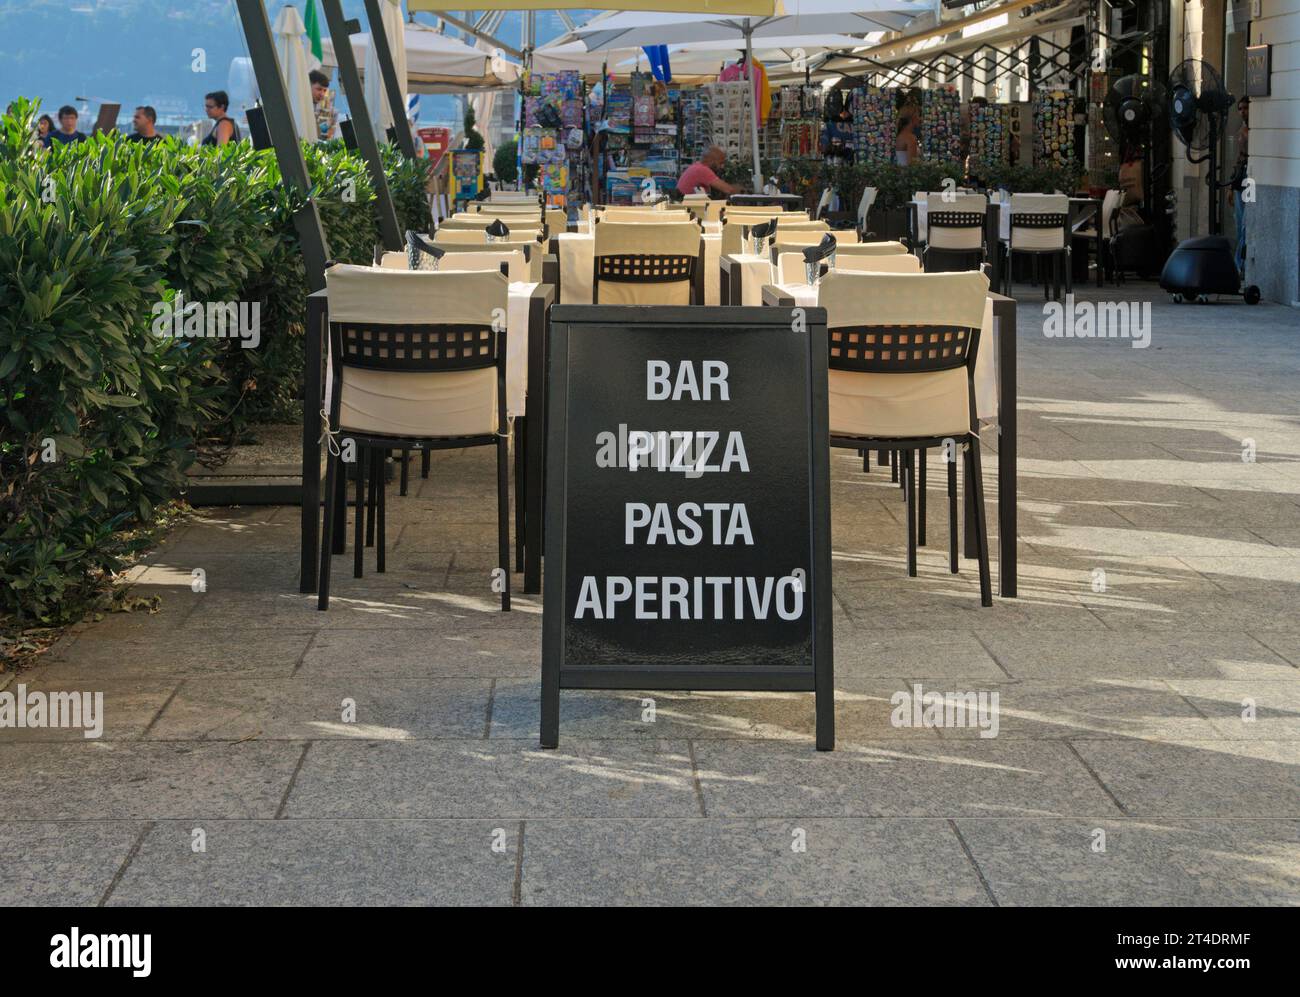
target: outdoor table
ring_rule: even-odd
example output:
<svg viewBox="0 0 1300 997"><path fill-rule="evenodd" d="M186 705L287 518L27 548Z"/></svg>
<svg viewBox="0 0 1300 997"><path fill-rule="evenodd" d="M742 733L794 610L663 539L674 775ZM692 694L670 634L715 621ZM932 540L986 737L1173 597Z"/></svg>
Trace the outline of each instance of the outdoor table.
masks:
<svg viewBox="0 0 1300 997"><path fill-rule="evenodd" d="M595 235L580 231L558 235L554 238L558 248L558 276L559 304L592 304ZM720 301L719 263L721 244L721 227L714 225L703 228L703 255L698 265L704 267L704 304L717 305Z"/></svg>
<svg viewBox="0 0 1300 997"><path fill-rule="evenodd" d="M510 283L507 322L507 413L514 421L517 447L522 440L524 476L524 593L539 594L541 581L543 483L545 434L545 372L548 326L547 310L554 300L554 288L546 283ZM328 317L328 290L311 293L307 300L307 333L305 339L305 397L302 445L302 479L300 592L316 592L321 508L320 450L322 438L322 409L329 372L327 367ZM345 531L336 525L334 536L342 544ZM343 504L338 510L346 515Z"/></svg>
<svg viewBox="0 0 1300 997"><path fill-rule="evenodd" d="M986 307L986 324L990 317L995 330L993 357L982 352L978 355L975 380L977 408L981 420L989 419L997 422L998 450L999 594L1005 598L1016 598L1018 589L1017 546L1017 406L1016 303L1013 299L990 291ZM806 284L768 284L761 289L762 305L780 307L816 307L817 288ZM965 489L966 523L973 522L973 495L971 489ZM973 531L966 529L964 552L967 557L975 557Z"/></svg>
<svg viewBox="0 0 1300 997"><path fill-rule="evenodd" d="M778 206L788 210L801 210L804 206L803 196L791 194L737 194L728 197L727 203L742 206Z"/></svg>
<svg viewBox="0 0 1300 997"><path fill-rule="evenodd" d="M773 270L769 257L759 254L741 253L722 255L719 262L720 303L730 305L760 305L763 286L771 283L773 279Z"/></svg>

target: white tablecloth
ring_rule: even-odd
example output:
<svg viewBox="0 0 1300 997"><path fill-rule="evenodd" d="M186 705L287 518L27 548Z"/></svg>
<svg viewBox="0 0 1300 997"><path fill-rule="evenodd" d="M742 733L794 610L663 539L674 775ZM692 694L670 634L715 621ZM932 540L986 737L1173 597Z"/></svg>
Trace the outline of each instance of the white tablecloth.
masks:
<svg viewBox="0 0 1300 997"><path fill-rule="evenodd" d="M509 285L507 316L507 362L506 383L508 416L512 417L525 415L527 388L529 322L529 307L533 291L538 285L534 283L514 282ZM331 405L333 377L332 364L332 353L327 340L327 355L324 410L328 414Z"/></svg>
<svg viewBox="0 0 1300 997"><path fill-rule="evenodd" d="M976 406L979 419L984 422L993 423L997 421L998 411L997 373L995 341L995 325L992 299L986 300L975 373ZM794 299L798 307L815 307L818 302L816 287L805 284L778 284L779 289Z"/></svg>
<svg viewBox="0 0 1300 997"><path fill-rule="evenodd" d="M592 279L594 268L594 235L579 232L556 235L556 242L560 275L559 304L592 304ZM721 241L720 227L717 231L709 231L707 227L703 234L705 278L705 304L718 304L720 299L720 281L719 268Z"/></svg>

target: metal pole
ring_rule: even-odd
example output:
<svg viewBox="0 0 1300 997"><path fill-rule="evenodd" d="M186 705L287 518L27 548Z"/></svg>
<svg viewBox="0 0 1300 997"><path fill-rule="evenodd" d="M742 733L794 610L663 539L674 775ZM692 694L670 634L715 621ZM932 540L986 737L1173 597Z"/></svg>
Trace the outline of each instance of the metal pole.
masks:
<svg viewBox="0 0 1300 997"><path fill-rule="evenodd" d="M387 31L382 14L381 4L389 0L364 0L370 28L371 50L377 57L383 78L384 87L391 110L399 148L407 158L414 159L416 154L411 131L407 124L407 115L405 99L405 81L397 78L392 52L392 42L387 36Z"/></svg>
<svg viewBox="0 0 1300 997"><path fill-rule="evenodd" d="M751 128L753 168L753 185L754 193L761 193L763 189L762 169L759 145L758 124L759 115L758 96L753 87L752 21L747 17L744 22L744 33L746 57L746 66L745 79L750 85L752 109Z"/></svg>
<svg viewBox="0 0 1300 997"><path fill-rule="evenodd" d="M388 251L402 251L403 241L370 117L367 111L365 99L350 40L351 26L358 22L348 22L344 17L340 0L321 0L339 69L339 76L349 107L352 125L359 150L367 163L376 198L376 207L381 237Z"/></svg>
<svg viewBox="0 0 1300 997"><path fill-rule="evenodd" d="M237 0L237 6L258 84L267 126L272 139L280 172L286 184L304 194L312 189L290 108L283 76L279 65L267 12L263 0ZM308 196L305 204L296 212L293 219L303 256L308 286L314 292L325 288L324 269L330 254L322 223L314 200Z"/></svg>

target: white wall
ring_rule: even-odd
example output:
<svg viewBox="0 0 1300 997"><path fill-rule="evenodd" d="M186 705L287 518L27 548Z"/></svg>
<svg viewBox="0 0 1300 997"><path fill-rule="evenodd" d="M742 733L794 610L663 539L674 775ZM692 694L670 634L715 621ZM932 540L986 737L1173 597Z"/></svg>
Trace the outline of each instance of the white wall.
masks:
<svg viewBox="0 0 1300 997"><path fill-rule="evenodd" d="M1272 44L1272 73L1271 96L1267 98L1252 98L1250 136L1250 174L1259 185L1300 187L1300 0L1260 0L1261 16L1251 18L1250 44Z"/></svg>

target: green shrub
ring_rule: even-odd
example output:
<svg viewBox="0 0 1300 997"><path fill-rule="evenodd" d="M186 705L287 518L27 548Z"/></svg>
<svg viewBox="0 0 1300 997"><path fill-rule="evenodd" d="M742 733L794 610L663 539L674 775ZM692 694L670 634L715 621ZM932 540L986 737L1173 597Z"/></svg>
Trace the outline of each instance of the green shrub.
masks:
<svg viewBox="0 0 1300 997"><path fill-rule="evenodd" d="M497 181L501 183L512 184L518 179L517 142L513 139L498 146L494 154L493 161L493 171Z"/></svg>
<svg viewBox="0 0 1300 997"><path fill-rule="evenodd" d="M235 442L259 421L300 418L306 281L292 216L303 198L283 184L273 152L240 143L218 148L187 148L170 141L148 145L108 135L42 152L32 142L36 105L19 98L0 120L0 614L25 622L56 622L78 615L78 603L106 571L118 570L130 546L125 531L150 520L160 504L175 497L200 446ZM333 143L303 146L309 174L334 260L369 263L378 235L369 176L360 157ZM154 334L155 312L180 294L188 301L258 303L259 348L247 350L228 340L171 338ZM423 167L389 153L386 165L398 210L411 228L426 216Z"/></svg>

